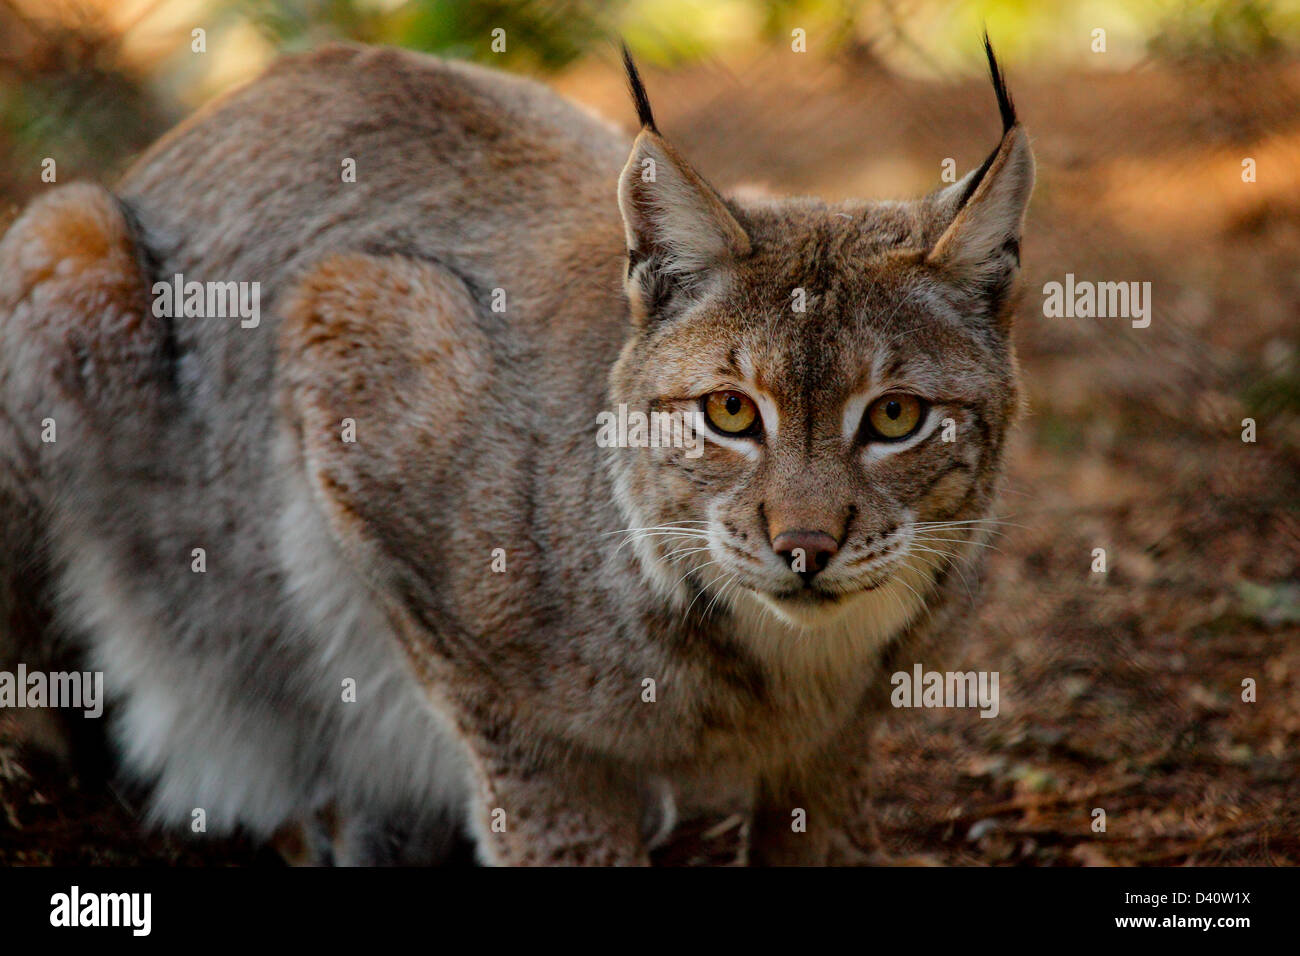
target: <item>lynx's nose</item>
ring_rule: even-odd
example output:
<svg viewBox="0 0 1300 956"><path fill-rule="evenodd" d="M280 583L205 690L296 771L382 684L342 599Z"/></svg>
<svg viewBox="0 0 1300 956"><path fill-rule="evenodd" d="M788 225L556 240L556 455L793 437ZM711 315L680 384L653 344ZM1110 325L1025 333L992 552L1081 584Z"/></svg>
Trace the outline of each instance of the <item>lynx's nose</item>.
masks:
<svg viewBox="0 0 1300 956"><path fill-rule="evenodd" d="M806 583L810 583L817 573L823 570L839 548L835 538L824 532L805 530L793 530L779 533L772 541L773 548Z"/></svg>

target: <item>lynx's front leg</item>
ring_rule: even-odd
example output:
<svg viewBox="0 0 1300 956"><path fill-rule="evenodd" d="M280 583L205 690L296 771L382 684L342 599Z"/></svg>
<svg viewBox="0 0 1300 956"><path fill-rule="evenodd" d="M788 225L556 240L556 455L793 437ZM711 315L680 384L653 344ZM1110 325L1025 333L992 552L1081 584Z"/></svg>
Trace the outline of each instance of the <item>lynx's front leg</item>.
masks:
<svg viewBox="0 0 1300 956"><path fill-rule="evenodd" d="M549 766L536 763L535 750L511 739L489 743L481 738L470 745L475 752L476 804L471 811L471 827L478 844L478 855L483 862L495 865L574 865L578 866L649 865L649 856L641 836L642 798L632 776L612 766L586 759L571 759Z"/></svg>
<svg viewBox="0 0 1300 956"><path fill-rule="evenodd" d="M475 320L479 306L462 280L437 264L418 260L356 253L331 256L303 274L288 302L281 341L281 379L286 421L320 510L350 563L391 608L397 630L411 629L414 661L429 662L427 643L440 644L437 591L456 568L446 552L455 506L440 498L439 489L460 479L462 445L475 433L484 408L500 391L505 370L496 366L491 345ZM473 678L454 666L424 685L454 684L458 703L446 705L470 754L474 773L471 823L483 860L499 864L646 864L649 859L640 834L642 804L634 777L588 757L563 760L560 746L548 751L557 762L542 759L538 733L530 734L489 704L500 692L475 694ZM448 644L437 652L451 660L476 654ZM354 423L356 434L340 437L344 422Z"/></svg>
<svg viewBox="0 0 1300 956"><path fill-rule="evenodd" d="M756 802L750 860L752 865L785 866L861 865L884 862L870 815L869 795L868 724L862 719L839 736L834 744L808 763L761 781Z"/></svg>

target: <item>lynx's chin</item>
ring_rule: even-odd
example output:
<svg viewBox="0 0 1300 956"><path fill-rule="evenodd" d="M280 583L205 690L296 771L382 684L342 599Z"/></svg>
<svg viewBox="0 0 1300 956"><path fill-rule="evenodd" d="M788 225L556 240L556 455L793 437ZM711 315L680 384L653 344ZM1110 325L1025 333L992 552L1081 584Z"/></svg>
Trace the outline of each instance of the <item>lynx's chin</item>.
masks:
<svg viewBox="0 0 1300 956"><path fill-rule="evenodd" d="M836 601L813 604L778 599L775 595L745 590L737 594L732 603L738 633L743 636L747 645L782 673L807 675L844 673L859 666L906 629L920 611L922 605L915 598L907 602L892 594L892 580L873 590L848 593ZM902 595L908 595L907 588L898 588Z"/></svg>
<svg viewBox="0 0 1300 956"><path fill-rule="evenodd" d="M857 595L841 595L809 590L805 592L793 592L777 594L767 593L758 593L757 598L783 620L791 624L806 628L816 628L831 624L843 617L849 605Z"/></svg>
<svg viewBox="0 0 1300 956"><path fill-rule="evenodd" d="M836 592L814 587L786 592L745 591L756 607L785 625L802 630L833 632L841 631L852 632L852 642L874 645L893 637L909 624L921 607L919 582L909 584L899 579L908 569L903 567L897 576L852 591ZM735 603L737 613L742 613L743 599L738 598Z"/></svg>

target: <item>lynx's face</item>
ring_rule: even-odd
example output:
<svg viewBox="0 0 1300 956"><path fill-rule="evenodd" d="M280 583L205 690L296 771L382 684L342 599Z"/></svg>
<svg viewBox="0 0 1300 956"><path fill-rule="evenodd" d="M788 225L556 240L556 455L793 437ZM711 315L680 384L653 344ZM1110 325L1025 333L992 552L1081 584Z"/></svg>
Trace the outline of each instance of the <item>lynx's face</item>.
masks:
<svg viewBox="0 0 1300 956"><path fill-rule="evenodd" d="M624 448L613 456L618 485L638 554L657 588L704 611L762 609L791 624L814 628L850 618L886 636L915 616L935 586L985 538L1004 437L1019 402L1007 313L1018 263L1020 222L1032 182L1032 161L1023 132L1012 120L990 161L959 184L918 202L829 206L805 200L744 207L722 201L651 128L642 132L620 188L629 246L628 293L637 327L611 377L611 399L646 414L667 412L699 422L704 446ZM649 158L656 177L649 183L641 174Z"/></svg>

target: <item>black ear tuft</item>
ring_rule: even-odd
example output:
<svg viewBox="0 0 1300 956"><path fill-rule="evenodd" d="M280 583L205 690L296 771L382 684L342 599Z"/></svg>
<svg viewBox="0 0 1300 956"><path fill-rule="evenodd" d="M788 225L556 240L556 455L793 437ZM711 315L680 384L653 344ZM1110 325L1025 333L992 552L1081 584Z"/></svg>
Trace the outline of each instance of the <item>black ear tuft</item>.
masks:
<svg viewBox="0 0 1300 956"><path fill-rule="evenodd" d="M630 91L637 111L638 119L643 129L648 129L654 132L658 132L652 112L647 93L629 49L625 42L622 46L622 55Z"/></svg>
<svg viewBox="0 0 1300 956"><path fill-rule="evenodd" d="M990 40L986 31L983 38L984 45L989 65L990 72L1002 120L1004 136L1016 123L1017 119L1014 104L1006 86L1005 77L996 59Z"/></svg>
<svg viewBox="0 0 1300 956"><path fill-rule="evenodd" d="M1004 140L1007 134L1018 121L1013 101L1006 86L1005 77L997 61L986 30L983 37L984 46L988 60L992 80L1003 126L1002 136ZM996 147L986 159L968 185L959 203L959 208L965 204L983 179L998 152Z"/></svg>

